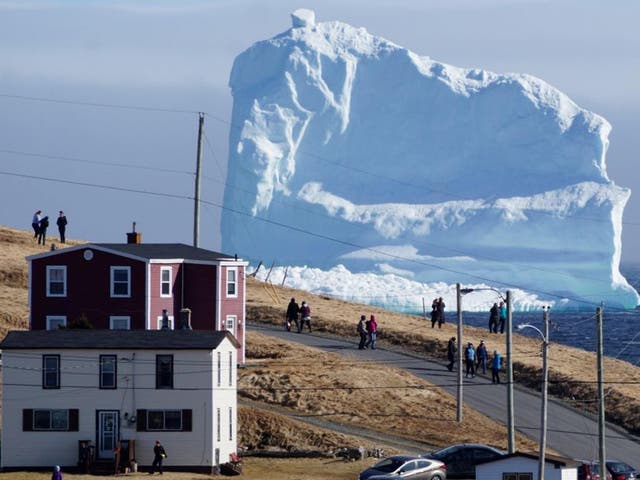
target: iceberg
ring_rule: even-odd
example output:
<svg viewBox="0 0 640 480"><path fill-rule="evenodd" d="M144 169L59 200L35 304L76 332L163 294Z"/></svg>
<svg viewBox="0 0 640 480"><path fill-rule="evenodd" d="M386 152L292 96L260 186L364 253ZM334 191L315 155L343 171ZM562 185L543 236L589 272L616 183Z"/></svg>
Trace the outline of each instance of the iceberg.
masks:
<svg viewBox="0 0 640 480"><path fill-rule="evenodd" d="M292 28L272 38L254 44L235 59L229 82L233 97L228 169L221 226L222 251L235 251L254 261L329 270L338 266L356 274L396 275L419 283L472 284L517 289L567 308L590 308L601 303L619 308L636 308L640 297L620 273L622 215L631 190L616 185L607 175L606 154L611 127L603 117L579 107L566 95L540 79L526 74L499 74L479 69L459 68L421 56L391 42L341 22L316 22L314 11L300 9L292 14Z"/></svg>

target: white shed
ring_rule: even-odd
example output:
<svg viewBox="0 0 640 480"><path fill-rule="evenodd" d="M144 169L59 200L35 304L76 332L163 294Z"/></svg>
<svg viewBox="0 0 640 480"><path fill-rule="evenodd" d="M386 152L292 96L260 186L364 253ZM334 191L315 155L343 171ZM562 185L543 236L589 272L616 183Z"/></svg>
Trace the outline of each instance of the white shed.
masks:
<svg viewBox="0 0 640 480"><path fill-rule="evenodd" d="M211 472L221 463L228 462L231 454L236 452L237 430L237 341L229 332L184 330L64 330L20 331L10 332L0 345L3 350L2 399L1 465L3 469L49 468L53 465L75 468L80 458L79 442L89 441L94 445L95 458L113 466L116 448L125 445L135 447L135 459L142 469L152 463L154 442L160 440L167 452L164 468Z"/></svg>
<svg viewBox="0 0 640 480"><path fill-rule="evenodd" d="M538 480L538 473L539 455L531 453L517 452L512 454L508 454L498 459L488 461L481 463L476 466L476 480ZM573 460L567 458L550 455L545 455L545 480L577 480L577 469L578 463Z"/></svg>

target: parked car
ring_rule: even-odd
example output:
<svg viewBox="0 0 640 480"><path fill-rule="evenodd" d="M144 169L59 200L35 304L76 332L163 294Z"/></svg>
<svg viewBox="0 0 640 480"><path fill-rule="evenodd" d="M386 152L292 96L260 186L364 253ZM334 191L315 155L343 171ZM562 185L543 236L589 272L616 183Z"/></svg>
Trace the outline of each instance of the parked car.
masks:
<svg viewBox="0 0 640 480"><path fill-rule="evenodd" d="M620 461L612 460L607 460L606 463L607 471L611 474L612 480L635 480L637 477L636 473L636 469L625 463Z"/></svg>
<svg viewBox="0 0 640 480"><path fill-rule="evenodd" d="M396 455L384 459L359 474L359 480L385 480L398 479L421 480L446 480L447 477L446 466L440 461L432 459L430 460L419 457L407 455Z"/></svg>
<svg viewBox="0 0 640 480"><path fill-rule="evenodd" d="M600 467L598 462L581 461L583 462L578 466L577 471L577 480L600 480ZM611 474L607 472L606 480L612 480Z"/></svg>
<svg viewBox="0 0 640 480"><path fill-rule="evenodd" d="M423 458L430 458L438 460L444 463L447 468L447 474L449 478L475 478L475 466L481 462L493 460L504 456L505 452L496 448L481 444L457 444L429 454L422 455Z"/></svg>

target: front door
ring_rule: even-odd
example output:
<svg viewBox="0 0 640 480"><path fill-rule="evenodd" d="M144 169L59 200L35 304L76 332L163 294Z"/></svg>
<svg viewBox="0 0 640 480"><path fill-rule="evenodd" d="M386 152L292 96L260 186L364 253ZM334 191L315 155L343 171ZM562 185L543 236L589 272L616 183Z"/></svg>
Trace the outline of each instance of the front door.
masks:
<svg viewBox="0 0 640 480"><path fill-rule="evenodd" d="M114 458L114 452L118 440L119 430L119 411L97 411L97 420L98 426L97 437L97 452L98 458L105 459L109 459Z"/></svg>

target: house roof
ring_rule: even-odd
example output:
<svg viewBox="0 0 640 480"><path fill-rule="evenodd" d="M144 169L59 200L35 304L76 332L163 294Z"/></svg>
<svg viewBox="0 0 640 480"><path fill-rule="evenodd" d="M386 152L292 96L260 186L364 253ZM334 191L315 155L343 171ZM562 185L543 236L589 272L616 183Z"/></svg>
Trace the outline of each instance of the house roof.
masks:
<svg viewBox="0 0 640 480"><path fill-rule="evenodd" d="M82 249L92 248L100 250L124 255L142 260L148 260L179 259L204 262L237 261L243 262L234 256L188 245L179 243L141 243L137 244L117 243L88 243L28 256L26 260L32 260L56 255Z"/></svg>
<svg viewBox="0 0 640 480"><path fill-rule="evenodd" d="M557 467L577 467L580 463L569 458L553 455L545 454L545 463L550 463ZM517 457L523 457L538 461L540 456L536 453L522 452L516 452L512 453L506 454L504 456L494 459L477 462L477 465L489 463L493 463L503 461L510 458Z"/></svg>
<svg viewBox="0 0 640 480"><path fill-rule="evenodd" d="M126 330L86 329L60 329L58 330L23 331L10 331L0 344L0 349L4 350L19 349L102 349L166 350L211 350L217 348L224 339L228 338L237 349L240 345L230 332L222 331L196 330Z"/></svg>

